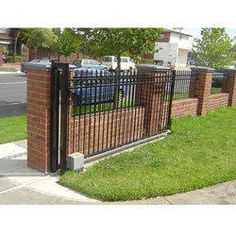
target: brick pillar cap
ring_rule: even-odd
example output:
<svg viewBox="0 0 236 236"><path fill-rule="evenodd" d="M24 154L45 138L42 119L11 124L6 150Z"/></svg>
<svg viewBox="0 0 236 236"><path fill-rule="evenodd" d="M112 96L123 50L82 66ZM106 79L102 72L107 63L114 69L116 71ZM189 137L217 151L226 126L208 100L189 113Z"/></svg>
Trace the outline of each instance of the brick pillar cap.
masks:
<svg viewBox="0 0 236 236"><path fill-rule="evenodd" d="M214 68L202 67L191 67L192 72L193 71L204 72L213 72L216 70Z"/></svg>
<svg viewBox="0 0 236 236"><path fill-rule="evenodd" d="M41 64L34 64L30 65L30 62L27 66L27 70L31 70L42 71L50 71L51 69L51 65ZM73 70L76 69L76 66L71 64L69 64L69 70Z"/></svg>

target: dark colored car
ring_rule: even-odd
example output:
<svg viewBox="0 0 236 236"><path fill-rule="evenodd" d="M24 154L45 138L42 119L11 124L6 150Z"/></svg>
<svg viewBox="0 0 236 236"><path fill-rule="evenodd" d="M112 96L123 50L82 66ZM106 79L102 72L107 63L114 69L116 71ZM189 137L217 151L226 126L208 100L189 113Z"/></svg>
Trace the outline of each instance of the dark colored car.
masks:
<svg viewBox="0 0 236 236"><path fill-rule="evenodd" d="M224 76L223 73L219 73L215 72L214 74L213 72L212 87L217 88L221 88L223 83Z"/></svg>
<svg viewBox="0 0 236 236"><path fill-rule="evenodd" d="M116 98L117 94L116 92L118 88L118 92L119 96L119 100L123 99L129 92L129 86L123 78L122 83L118 84L115 82L117 81L116 77L112 76L112 72L106 70L84 69L74 69L74 82L73 87L71 90L74 96L74 105L76 106L81 105L96 104L107 102L113 102Z"/></svg>

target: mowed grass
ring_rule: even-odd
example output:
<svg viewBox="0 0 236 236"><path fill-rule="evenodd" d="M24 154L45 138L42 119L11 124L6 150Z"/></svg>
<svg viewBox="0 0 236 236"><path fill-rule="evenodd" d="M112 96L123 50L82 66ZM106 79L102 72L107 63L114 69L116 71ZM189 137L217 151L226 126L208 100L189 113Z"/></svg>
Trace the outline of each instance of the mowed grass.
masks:
<svg viewBox="0 0 236 236"><path fill-rule="evenodd" d="M1 66L3 67L0 67L0 71L3 72L14 72L18 71L14 68L8 67Z"/></svg>
<svg viewBox="0 0 236 236"><path fill-rule="evenodd" d="M26 116L18 116L14 117L0 118L0 144L10 142L26 139Z"/></svg>
<svg viewBox="0 0 236 236"><path fill-rule="evenodd" d="M190 117L174 120L172 126L173 134L162 140L147 144L140 147L131 152L126 152L112 158L101 161L83 173L68 171L60 178L60 183L84 194L90 197L106 201L117 201L142 199L184 192L209 186L236 178L236 107L231 108L223 108L216 111L210 112L204 117Z"/></svg>

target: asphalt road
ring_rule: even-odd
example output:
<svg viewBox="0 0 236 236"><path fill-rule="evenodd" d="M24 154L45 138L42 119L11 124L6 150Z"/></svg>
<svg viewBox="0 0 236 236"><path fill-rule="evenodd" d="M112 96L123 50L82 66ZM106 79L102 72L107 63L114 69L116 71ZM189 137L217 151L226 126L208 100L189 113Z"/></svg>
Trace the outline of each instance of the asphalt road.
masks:
<svg viewBox="0 0 236 236"><path fill-rule="evenodd" d="M21 115L25 115L26 113L26 76L20 73L0 73L0 117L5 117Z"/></svg>

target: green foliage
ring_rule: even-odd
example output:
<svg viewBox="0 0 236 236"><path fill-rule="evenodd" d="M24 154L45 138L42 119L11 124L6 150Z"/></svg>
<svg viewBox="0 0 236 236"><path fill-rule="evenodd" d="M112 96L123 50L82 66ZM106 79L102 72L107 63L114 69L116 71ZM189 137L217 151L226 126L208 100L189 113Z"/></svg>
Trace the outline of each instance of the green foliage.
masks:
<svg viewBox="0 0 236 236"><path fill-rule="evenodd" d="M50 48L54 45L57 40L57 36L53 33L51 29L43 28L37 28L30 32L29 33L28 38L26 42L26 44L28 47L39 48Z"/></svg>
<svg viewBox="0 0 236 236"><path fill-rule="evenodd" d="M155 52L155 43L159 36L162 29L156 28L96 28L94 29L90 29L84 30L85 45L84 46L84 53L88 55L94 55L99 57L107 55L113 55L118 58L121 56L129 56L136 59L146 53L151 53Z"/></svg>
<svg viewBox="0 0 236 236"><path fill-rule="evenodd" d="M217 69L220 68L224 68L232 64L232 61L235 57L235 53L232 49L233 45L232 46L233 41L229 36L224 28L203 28L201 31L201 39L196 39L196 44L194 47L193 51L193 55L194 61L197 66L201 66L212 67Z"/></svg>
<svg viewBox="0 0 236 236"><path fill-rule="evenodd" d="M14 61L17 62L21 62L22 61L22 57L18 55L17 54L14 58Z"/></svg>
<svg viewBox="0 0 236 236"><path fill-rule="evenodd" d="M19 36L19 41L24 44L27 44L27 41L31 34L35 29L36 28L22 28Z"/></svg>
<svg viewBox="0 0 236 236"><path fill-rule="evenodd" d="M22 57L18 55L14 56L12 55L10 55L6 57L7 60L13 62L21 62L22 58Z"/></svg>
<svg viewBox="0 0 236 236"><path fill-rule="evenodd" d="M8 54L9 53L8 48L7 50L4 46L2 51L3 53L4 54Z"/></svg>
<svg viewBox="0 0 236 236"><path fill-rule="evenodd" d="M80 35L72 29L68 28L65 28L62 34L58 34L58 38L56 42L52 45L52 50L58 55L65 55L63 56L68 57L73 53L75 53L79 51L80 47L81 35Z"/></svg>

